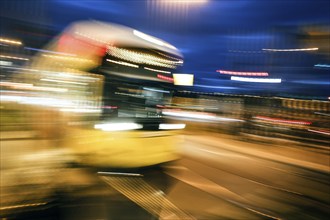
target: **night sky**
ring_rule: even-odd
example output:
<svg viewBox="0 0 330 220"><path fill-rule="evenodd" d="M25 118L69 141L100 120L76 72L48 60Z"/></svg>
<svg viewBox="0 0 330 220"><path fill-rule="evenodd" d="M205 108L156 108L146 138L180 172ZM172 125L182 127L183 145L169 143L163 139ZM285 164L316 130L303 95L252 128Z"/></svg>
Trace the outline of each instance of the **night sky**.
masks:
<svg viewBox="0 0 330 220"><path fill-rule="evenodd" d="M19 0L1 1L1 18L8 18L45 25L58 32L74 21L92 19L117 23L128 26L164 40L176 46L183 54L185 59L184 72L195 74L195 83L194 90L229 93L252 94L258 93L266 95L271 94L290 94L298 96L316 96L327 98L330 94L330 68L315 68L315 64L330 64L329 50L330 46L330 1L322 0L299 1L289 0L251 0L247 1L235 0L226 1L218 0L207 0L202 3L198 0L194 3L176 3L179 1L125 0L116 1L106 0L85 0L81 1L69 0L27 1ZM269 73L269 78L282 78L282 84L262 84L230 81L228 76L223 76L215 71L219 69L235 71L259 72L264 71ZM287 49L292 48L305 48L307 47L318 47L319 51L299 52L268 52L261 49L265 48Z"/></svg>

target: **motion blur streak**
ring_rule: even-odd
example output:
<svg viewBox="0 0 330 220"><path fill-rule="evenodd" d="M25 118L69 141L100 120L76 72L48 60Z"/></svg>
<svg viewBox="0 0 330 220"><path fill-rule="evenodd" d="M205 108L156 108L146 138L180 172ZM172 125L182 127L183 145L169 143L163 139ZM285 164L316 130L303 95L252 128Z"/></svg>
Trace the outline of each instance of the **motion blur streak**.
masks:
<svg viewBox="0 0 330 220"><path fill-rule="evenodd" d="M222 70L218 70L216 71L222 74L234 75L247 76L267 76L270 75L266 72L242 72L232 71Z"/></svg>
<svg viewBox="0 0 330 220"><path fill-rule="evenodd" d="M281 79L271 78L253 78L241 77L231 76L231 80L238 81L246 82L250 82L267 83L281 83Z"/></svg>
<svg viewBox="0 0 330 220"><path fill-rule="evenodd" d="M167 110L166 110L163 110L163 114L165 115L181 117L193 118L202 119L215 119L215 115L214 115L207 113L190 112L186 111Z"/></svg>
<svg viewBox="0 0 330 220"><path fill-rule="evenodd" d="M315 67L326 68L330 68L330 65L328 64L317 64L313 66Z"/></svg>
<svg viewBox="0 0 330 220"><path fill-rule="evenodd" d="M137 1L95 0L74 1L66 0L1 0L0 8L0 220L92 220L220 220L224 219L245 220L283 219L312 220L329 219L330 213L330 122L329 66L330 62L330 17L329 2L324 0L308 1L261 1L179 0L141 0Z"/></svg>
<svg viewBox="0 0 330 220"><path fill-rule="evenodd" d="M110 124L96 124L94 127L94 128L103 130L104 131L115 131L132 130L139 129L143 128L143 126L135 123L114 123Z"/></svg>
<svg viewBox="0 0 330 220"><path fill-rule="evenodd" d="M0 37L0 42L5 43L17 45L22 45L22 42L9 39L1 38Z"/></svg>
<svg viewBox="0 0 330 220"><path fill-rule="evenodd" d="M23 60L27 61L30 59L26 58L25 58L13 56L0 55L0 58L4 58L18 60Z"/></svg>
<svg viewBox="0 0 330 220"><path fill-rule="evenodd" d="M305 51L315 51L319 49L320 48L299 48L295 49L263 49L261 50L267 51L282 52L290 52Z"/></svg>
<svg viewBox="0 0 330 220"><path fill-rule="evenodd" d="M184 129L186 125L184 124L160 124L159 127L159 129Z"/></svg>

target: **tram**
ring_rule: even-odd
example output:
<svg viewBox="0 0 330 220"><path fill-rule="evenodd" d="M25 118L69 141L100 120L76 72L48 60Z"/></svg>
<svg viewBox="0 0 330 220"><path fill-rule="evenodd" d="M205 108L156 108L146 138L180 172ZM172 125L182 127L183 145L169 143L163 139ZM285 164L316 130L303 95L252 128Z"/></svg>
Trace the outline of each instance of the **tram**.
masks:
<svg viewBox="0 0 330 220"><path fill-rule="evenodd" d="M65 128L63 145L71 150L79 162L87 165L101 167L142 167L165 163L177 159L177 145L180 141L178 130L183 129L185 125L171 122L164 118L161 111L161 107L171 102L174 85L172 74L180 71L183 65L183 57L179 50L169 43L131 28L115 24L96 21L80 21L72 24L43 49L52 53L42 52L36 56L32 64L32 68L40 70L38 80L45 87L59 87L66 91L61 93L57 92L56 96L63 104L55 107L62 113L66 114ZM52 128L50 132L55 132Z"/></svg>

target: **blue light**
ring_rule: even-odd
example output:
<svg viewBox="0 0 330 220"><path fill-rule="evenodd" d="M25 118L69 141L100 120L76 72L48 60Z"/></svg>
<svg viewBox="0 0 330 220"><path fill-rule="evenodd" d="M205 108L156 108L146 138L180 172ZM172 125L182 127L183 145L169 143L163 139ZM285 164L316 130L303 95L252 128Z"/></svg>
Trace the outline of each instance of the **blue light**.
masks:
<svg viewBox="0 0 330 220"><path fill-rule="evenodd" d="M314 67L325 68L330 68L330 65L328 64L317 64L315 65L314 66Z"/></svg>

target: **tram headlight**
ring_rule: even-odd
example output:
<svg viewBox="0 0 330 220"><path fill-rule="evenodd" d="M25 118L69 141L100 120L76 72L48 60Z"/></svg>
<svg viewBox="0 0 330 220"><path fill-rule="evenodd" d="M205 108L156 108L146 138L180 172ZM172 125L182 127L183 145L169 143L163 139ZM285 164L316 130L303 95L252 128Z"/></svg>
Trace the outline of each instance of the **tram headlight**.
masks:
<svg viewBox="0 0 330 220"><path fill-rule="evenodd" d="M94 125L95 130L96 129L99 129L105 131L118 131L131 130L142 129L143 127L143 125L135 123L106 123L104 124L98 124Z"/></svg>

